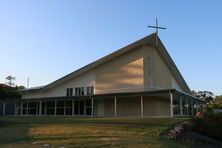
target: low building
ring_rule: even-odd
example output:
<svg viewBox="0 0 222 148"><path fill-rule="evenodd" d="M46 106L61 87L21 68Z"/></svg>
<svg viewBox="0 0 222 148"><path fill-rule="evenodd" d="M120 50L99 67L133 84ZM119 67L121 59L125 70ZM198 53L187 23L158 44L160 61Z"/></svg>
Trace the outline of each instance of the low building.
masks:
<svg viewBox="0 0 222 148"><path fill-rule="evenodd" d="M198 111L202 109L204 102L201 100L192 96L190 89L178 69L164 46L156 34L154 33L112 53L71 73L45 86L29 88L22 90L22 101L17 103L15 113L22 115L59 115L82 116L105 117L152 116L166 117L185 116L189 116L194 114Z"/></svg>

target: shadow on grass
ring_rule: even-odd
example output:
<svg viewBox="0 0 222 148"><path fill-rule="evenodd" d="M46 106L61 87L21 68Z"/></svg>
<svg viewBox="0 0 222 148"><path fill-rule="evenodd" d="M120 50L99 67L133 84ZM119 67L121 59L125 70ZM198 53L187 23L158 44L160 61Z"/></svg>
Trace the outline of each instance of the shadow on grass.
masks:
<svg viewBox="0 0 222 148"><path fill-rule="evenodd" d="M0 145L9 144L19 143L28 141L30 139L27 133L29 129L32 126L29 124L25 124L18 122L19 120L17 118L10 116L6 117L0 117Z"/></svg>
<svg viewBox="0 0 222 148"><path fill-rule="evenodd" d="M68 140L67 142L71 144L76 144L71 141L76 141L78 146L78 141L83 141L88 144L94 141L94 142L98 143L98 146L112 146L112 140L108 140L112 138L122 138L121 135L113 136L109 137L106 133L103 137L91 137L90 132L83 136L75 137L65 137L68 135L60 135L57 137L52 135L48 135L47 137L41 136L43 137L36 137L29 134L29 130L34 127L39 126L49 125L56 124L68 126L71 125L76 125L87 126L81 128L85 129L89 125L98 126L96 127L105 126L109 126L116 127L120 126L123 131L124 129L126 136L128 132L132 132L136 134L141 133L145 130L149 128L153 130L148 131L147 135L145 134L141 136L142 141L138 140L135 136L129 137L133 140L127 139L127 141L121 140L123 145L131 143L132 144L136 143L141 144L155 143L157 144L160 137L159 137L162 132L164 132L170 128L176 123L184 121L185 119L160 118L143 118L145 119L137 118L84 118L62 117L37 117L29 116L25 117L7 116L5 117L0 117L0 145L7 144L12 144L24 142L27 143L31 143L31 141L36 141L46 142L44 141L50 142L62 140ZM109 139L106 141L102 141L101 138L105 138ZM117 139L113 144L118 144ZM88 139L88 141L84 141L84 137ZM81 147L81 142L79 143Z"/></svg>
<svg viewBox="0 0 222 148"><path fill-rule="evenodd" d="M16 124L15 122L11 121L0 121L0 129L5 128L9 126L12 126Z"/></svg>

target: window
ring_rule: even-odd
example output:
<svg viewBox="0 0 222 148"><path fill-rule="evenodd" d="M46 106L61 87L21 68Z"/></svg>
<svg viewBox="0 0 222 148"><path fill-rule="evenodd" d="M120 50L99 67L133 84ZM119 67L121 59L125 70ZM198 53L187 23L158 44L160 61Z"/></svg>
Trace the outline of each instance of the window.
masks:
<svg viewBox="0 0 222 148"><path fill-rule="evenodd" d="M94 86L88 86L87 89L87 95L93 95L94 93Z"/></svg>
<svg viewBox="0 0 222 148"><path fill-rule="evenodd" d="M86 111L86 115L91 115L92 111L92 107L91 109L92 105L92 104L91 100L84 100L87 102L85 103L86 107L85 105Z"/></svg>
<svg viewBox="0 0 222 148"><path fill-rule="evenodd" d="M73 96L73 88L67 88L66 92L66 96Z"/></svg>
<svg viewBox="0 0 222 148"><path fill-rule="evenodd" d="M75 95L78 96L83 96L84 94L84 87L76 87L75 90Z"/></svg>

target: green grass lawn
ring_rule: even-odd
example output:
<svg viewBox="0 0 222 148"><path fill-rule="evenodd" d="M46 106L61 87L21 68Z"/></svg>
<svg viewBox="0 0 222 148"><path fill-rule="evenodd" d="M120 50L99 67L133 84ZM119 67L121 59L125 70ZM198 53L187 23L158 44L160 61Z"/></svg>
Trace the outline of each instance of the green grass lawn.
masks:
<svg viewBox="0 0 222 148"><path fill-rule="evenodd" d="M62 117L23 117L5 116L0 118L0 147L30 147L34 148L37 147L41 147L45 144L48 144L52 147L60 147L58 146L70 147L139 147L187 147L181 143L177 141L171 140L166 139L161 136L164 132L175 124L183 121L187 119L173 118L114 118L84 118ZM37 144L33 144L34 141Z"/></svg>

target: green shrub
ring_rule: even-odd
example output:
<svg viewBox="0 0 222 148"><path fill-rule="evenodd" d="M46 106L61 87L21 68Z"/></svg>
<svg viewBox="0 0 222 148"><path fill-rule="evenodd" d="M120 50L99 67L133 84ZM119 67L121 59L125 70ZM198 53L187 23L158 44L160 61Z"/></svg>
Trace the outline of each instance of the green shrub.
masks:
<svg viewBox="0 0 222 148"><path fill-rule="evenodd" d="M194 130L199 132L203 134L205 134L209 136L219 140L222 141L222 113L215 114L211 113L207 112L209 113L203 113L205 114L201 117L195 117L193 121L193 126Z"/></svg>

